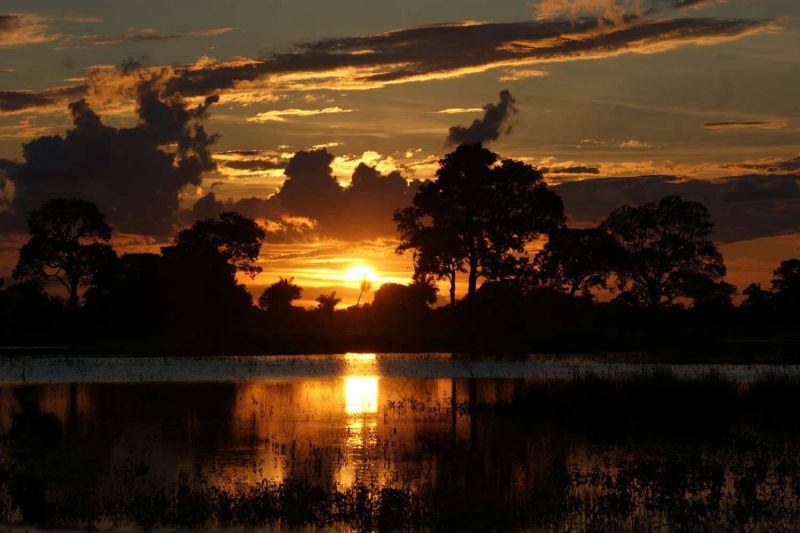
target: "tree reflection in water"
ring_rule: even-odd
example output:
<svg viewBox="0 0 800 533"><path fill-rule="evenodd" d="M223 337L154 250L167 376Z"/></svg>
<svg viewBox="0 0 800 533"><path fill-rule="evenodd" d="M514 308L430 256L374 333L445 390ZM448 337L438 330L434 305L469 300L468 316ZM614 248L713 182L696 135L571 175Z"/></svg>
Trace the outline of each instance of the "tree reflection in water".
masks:
<svg viewBox="0 0 800 533"><path fill-rule="evenodd" d="M375 355L343 355L341 376L237 383L31 385L0 388L0 422L4 436L0 482L0 510L4 523L57 527L85 527L93 525L196 526L279 524L337 525L362 530L405 528L464 529L695 529L788 528L800 515L800 423L779 410L800 400L800 382L777 378L744 386L713 378L691 382L660 375L615 381L596 378L558 381L382 377Z"/></svg>

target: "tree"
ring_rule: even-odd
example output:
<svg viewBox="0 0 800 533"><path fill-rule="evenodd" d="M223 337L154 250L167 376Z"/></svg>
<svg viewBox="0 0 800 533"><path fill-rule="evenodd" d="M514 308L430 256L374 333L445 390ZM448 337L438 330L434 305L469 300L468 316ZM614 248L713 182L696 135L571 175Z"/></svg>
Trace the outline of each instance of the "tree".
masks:
<svg viewBox="0 0 800 533"><path fill-rule="evenodd" d="M768 304L773 296L771 292L762 288L761 284L752 283L742 291L745 298L741 306L756 309L762 309Z"/></svg>
<svg viewBox="0 0 800 533"><path fill-rule="evenodd" d="M320 294L316 299L318 305L316 309L322 312L329 313L333 313L337 305L341 302L341 298L336 297L336 290L329 294L331 295Z"/></svg>
<svg viewBox="0 0 800 533"><path fill-rule="evenodd" d="M234 212L225 212L220 214L218 219L208 219L196 222L192 227L182 230L175 238L173 247L179 248L185 253L201 255L211 252L216 252L237 270L245 273L252 278L263 270L256 264L262 244L266 236L265 230L254 221Z"/></svg>
<svg viewBox="0 0 800 533"><path fill-rule="evenodd" d="M575 229L571 228L561 228L551 233L545 246L536 256L534 261L535 273L540 284L573 296L579 291L587 294L592 287L606 288L616 250L615 242L602 228Z"/></svg>
<svg viewBox="0 0 800 533"><path fill-rule="evenodd" d="M258 300L259 307L267 311L280 313L289 311L292 307L292 301L299 299L302 293L302 288L293 283L294 277L285 278L281 277L278 282L275 282L264 290Z"/></svg>
<svg viewBox="0 0 800 533"><path fill-rule="evenodd" d="M372 288L372 282L368 278L366 274L364 274L363 278L360 284L360 292L356 304L358 306L363 296L369 292Z"/></svg>
<svg viewBox="0 0 800 533"><path fill-rule="evenodd" d="M112 230L105 217L92 202L76 199L56 199L48 201L40 208L31 212L28 221L30 239L20 250L18 261L13 273L14 279L29 278L44 284L57 282L67 289L69 306L77 307L80 287L88 285L99 271L116 256L109 242Z"/></svg>
<svg viewBox="0 0 800 533"><path fill-rule="evenodd" d="M721 281L726 272L722 257L714 243L708 239L713 227L708 210L700 203L684 200L675 196L668 196L661 199L658 203L652 202L636 207L622 206L610 213L601 225L615 240L619 249L614 268L618 288L623 292L622 299L636 305L651 307L673 304L678 297L693 298L692 290L703 278L715 282Z"/></svg>
<svg viewBox="0 0 800 533"><path fill-rule="evenodd" d="M403 253L408 250L413 250L414 279L421 281L431 278L435 281L440 280L446 280L449 284L449 290L450 304L454 306L456 301L456 274L463 271L460 249L460 244L456 235L449 233L442 228L421 226L420 222L422 218L414 209L406 209L395 212L395 220L401 236L401 245L397 247L396 253Z"/></svg>
<svg viewBox="0 0 800 533"><path fill-rule="evenodd" d="M781 262L780 266L773 272L774 279L771 282L772 289L777 304L786 307L796 307L800 306L800 259L790 259Z"/></svg>
<svg viewBox="0 0 800 533"><path fill-rule="evenodd" d="M437 290L434 285L423 282L415 282L409 285L393 283L385 283L376 291L372 305L375 309L379 311L410 315L415 314L429 309L429 305L435 304L437 297Z"/></svg>
<svg viewBox="0 0 800 533"><path fill-rule="evenodd" d="M560 197L548 189L539 171L519 161L505 160L496 165L499 156L478 144L460 146L440 160L435 180L424 183L419 188L410 207L396 211L393 216L402 240L396 251L414 250L416 277L429 274L439 279L449 279L451 287L451 302L454 302L456 272L463 270L468 272L468 294L475 294L478 278L501 279L514 274L519 258L528 243L539 235L563 225L563 207Z"/></svg>

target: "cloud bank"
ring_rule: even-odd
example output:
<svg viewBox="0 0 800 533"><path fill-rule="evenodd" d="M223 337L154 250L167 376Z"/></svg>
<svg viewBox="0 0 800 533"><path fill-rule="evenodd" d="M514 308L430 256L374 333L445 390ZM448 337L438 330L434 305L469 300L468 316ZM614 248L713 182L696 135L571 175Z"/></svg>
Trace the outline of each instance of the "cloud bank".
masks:
<svg viewBox="0 0 800 533"><path fill-rule="evenodd" d="M243 58L223 63L204 58L194 64L129 69L100 66L88 69L85 83L74 87L49 89L44 91L0 91L0 112L7 114L26 111L51 111L56 100L65 105L72 98L84 96L94 105L134 100L138 85L144 77L158 83L164 96L178 94L190 98L200 98L219 93L222 102L246 103L268 99L276 92L329 89L342 90L366 90L392 84L458 77L501 67L518 68L528 65L605 58L631 53L656 53L687 45L707 45L739 38L771 28L773 24L767 20L691 18L649 20L636 17L626 17L614 24L594 18L574 20L545 20L498 23L456 23L407 28L373 35L318 40L299 44L294 51L255 59Z"/></svg>
<svg viewBox="0 0 800 533"><path fill-rule="evenodd" d="M84 99L69 105L74 127L63 136L41 137L23 145L23 163L8 162L7 178L13 182L14 192L9 211L0 219L5 225L18 228L23 225L27 213L52 198L83 198L96 203L117 229L123 232L150 235L168 235L174 230L178 220L179 194L186 185L200 185L202 173L215 167L209 148L216 140L216 136L206 134L199 122L207 117L208 109L218 98L210 97L196 107L189 107L178 98L163 99L151 88L142 85L136 102L139 124L131 128L117 128L105 125Z"/></svg>

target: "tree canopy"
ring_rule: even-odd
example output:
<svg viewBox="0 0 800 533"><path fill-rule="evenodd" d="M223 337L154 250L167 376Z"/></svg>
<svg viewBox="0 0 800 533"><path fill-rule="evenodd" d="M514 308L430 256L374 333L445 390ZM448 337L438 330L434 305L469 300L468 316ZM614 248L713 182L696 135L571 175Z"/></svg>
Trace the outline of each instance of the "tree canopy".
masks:
<svg viewBox="0 0 800 533"><path fill-rule="evenodd" d="M498 155L478 144L460 146L440 160L435 179L421 185L410 207L396 211L394 217L402 240L397 252L413 250L416 277L429 275L450 281L451 303L455 299L455 273L462 270L468 272L468 295L476 293L478 278L502 279L515 275L526 245L538 236L562 226L564 221L563 205L559 196L547 188L541 173L531 166L521 162L507 159L498 164Z"/></svg>
<svg viewBox="0 0 800 533"><path fill-rule="evenodd" d="M278 281L267 287L262 293L258 300L259 307L267 311L274 312L286 312L292 308L292 302L300 298L302 293L302 288L294 283L294 278L290 277L286 278L281 277Z"/></svg>
<svg viewBox="0 0 800 533"><path fill-rule="evenodd" d="M78 304L80 287L88 285L96 274L117 256L109 244L112 230L105 217L92 202L78 199L54 199L48 201L40 208L31 212L28 221L30 239L20 250L18 261L13 273L15 279L26 278L35 280L43 284L54 282L61 284L67 291L69 304L74 307Z"/></svg>
<svg viewBox="0 0 800 533"><path fill-rule="evenodd" d="M674 196L667 196L656 202L647 203L638 207L622 206L611 212L600 226L615 239L619 252L615 260L614 272L617 278L617 288L622 291L620 299L636 305L654 307L673 304L679 297L694 298L696 286L708 286L708 282L720 282L727 272L722 257L717 248L709 238L713 227L708 210L698 202L686 201Z"/></svg>

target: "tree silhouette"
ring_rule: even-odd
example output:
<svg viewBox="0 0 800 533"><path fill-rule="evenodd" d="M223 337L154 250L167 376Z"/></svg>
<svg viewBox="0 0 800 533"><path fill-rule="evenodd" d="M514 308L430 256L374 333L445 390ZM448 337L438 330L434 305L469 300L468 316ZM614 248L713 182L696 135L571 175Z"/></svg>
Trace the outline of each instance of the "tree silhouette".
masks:
<svg viewBox="0 0 800 533"><path fill-rule="evenodd" d="M375 293L372 305L377 311L389 311L402 315L412 315L428 309L430 305L436 303L437 290L434 285L423 282L415 282L409 285L390 283L383 284Z"/></svg>
<svg viewBox="0 0 800 533"><path fill-rule="evenodd" d="M637 207L623 206L612 211L603 222L601 226L615 239L620 251L616 260L615 270L618 288L622 291L621 300L648 307L654 307L673 304L676 299L682 297L694 298L693 290L702 280L718 282L724 277L726 270L722 257L714 244L708 238L713 227L708 211L701 203L683 200L675 195L662 198L658 203L651 202Z"/></svg>
<svg viewBox="0 0 800 533"><path fill-rule="evenodd" d="M456 302L456 273L463 271L460 249L461 245L457 236L450 233L442 228L421 226L421 219L413 209L405 209L395 212L395 220L401 236L401 243L395 251L400 254L408 250L413 250L414 280L421 281L431 278L435 280L446 280L449 284L449 292L450 304L454 306Z"/></svg>
<svg viewBox="0 0 800 533"><path fill-rule="evenodd" d="M742 306L757 309L762 308L768 304L773 294L768 290L764 290L761 286L761 284L752 283L742 291L745 298L742 303Z"/></svg>
<svg viewBox="0 0 800 533"><path fill-rule="evenodd" d="M440 160L435 180L422 184L414 198L412 206L395 212L394 219L401 236L398 252L414 250L416 276L430 274L439 279L449 279L451 283L451 301L454 301L455 273L463 269L468 272L468 295L475 294L478 278L502 279L514 274L526 244L539 235L563 225L563 206L559 196L547 189L540 172L530 166L518 161L506 160L495 166L499 156L478 144L460 146Z"/></svg>
<svg viewBox="0 0 800 533"><path fill-rule="evenodd" d="M18 261L13 273L14 279L27 278L36 280L43 284L55 282L64 286L68 293L68 301L71 308L78 305L80 287L88 285L99 270L116 256L108 242L111 237L111 229L104 216L92 202L76 199L56 199L47 201L41 208L31 212L28 221L30 240L21 247Z"/></svg>
<svg viewBox="0 0 800 533"><path fill-rule="evenodd" d="M281 313L289 311L292 307L292 301L299 299L302 293L302 288L293 283L294 277L285 278L281 277L278 282L275 282L264 290L258 300L259 307L267 311Z"/></svg>
<svg viewBox="0 0 800 533"><path fill-rule="evenodd" d="M545 246L535 257L534 264L539 283L573 296L579 291L587 294L591 288L598 287L605 288L612 269L612 265L617 251L614 240L602 228L590 228L584 229L562 228L551 233Z"/></svg>
<svg viewBox="0 0 800 533"><path fill-rule="evenodd" d="M372 286L372 282L368 278L366 274L364 274L363 278L360 284L360 292L357 301L356 306L360 304L360 301L363 296L371 290Z"/></svg>
<svg viewBox="0 0 800 533"><path fill-rule="evenodd" d="M781 262L780 266L772 273L774 277L771 283L773 293L777 304L784 307L800 307L800 259L794 258Z"/></svg>
<svg viewBox="0 0 800 533"><path fill-rule="evenodd" d="M190 254L201 255L214 251L227 261L239 271L243 272L252 278L263 270L256 263L266 233L264 229L252 220L234 212L225 212L220 214L218 219L208 219L196 222L192 227L181 231L174 240L174 246Z"/></svg>
<svg viewBox="0 0 800 533"><path fill-rule="evenodd" d="M316 299L318 305L316 309L322 312L328 313L332 313L335 309L339 302L341 302L341 298L336 297L336 291L332 291L329 295L320 294Z"/></svg>

